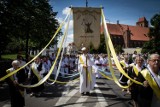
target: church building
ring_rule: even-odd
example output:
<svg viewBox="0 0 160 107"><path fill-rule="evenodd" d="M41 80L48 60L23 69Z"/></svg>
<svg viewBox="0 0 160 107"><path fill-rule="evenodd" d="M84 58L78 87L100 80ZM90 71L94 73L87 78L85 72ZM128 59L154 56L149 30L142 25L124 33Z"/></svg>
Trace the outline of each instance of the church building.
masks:
<svg viewBox="0 0 160 107"><path fill-rule="evenodd" d="M114 46L119 45L123 47L121 48L135 48L139 47L141 48L146 41L149 41L149 37L147 36L149 32L148 22L145 17L141 17L143 18L138 18L140 19L136 22L136 26L135 26L120 24L118 20L117 23L118 24L113 24L107 23L108 30L109 32ZM101 31L103 32L102 29Z"/></svg>

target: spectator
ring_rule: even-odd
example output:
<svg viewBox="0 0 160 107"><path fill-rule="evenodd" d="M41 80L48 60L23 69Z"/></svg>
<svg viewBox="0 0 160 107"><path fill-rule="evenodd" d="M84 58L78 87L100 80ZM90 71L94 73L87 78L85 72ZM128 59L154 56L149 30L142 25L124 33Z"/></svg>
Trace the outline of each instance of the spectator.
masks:
<svg viewBox="0 0 160 107"><path fill-rule="evenodd" d="M138 103L139 107L159 107L160 105L160 68L159 70L160 66L160 58L159 54L151 54L148 59L148 62L147 69L141 71L138 75L138 80L143 83L143 86L139 86L139 88Z"/></svg>
<svg viewBox="0 0 160 107"><path fill-rule="evenodd" d="M18 84L22 84L26 81L25 78L25 73L24 69L19 70L17 73L16 73L11 76L7 79L7 83L9 84L9 88L11 99L11 107L24 107L25 105L24 92L24 88L19 86ZM8 73L12 72L18 69L19 67L20 69L20 62L18 60L14 60L12 63L12 68L8 69L7 72Z"/></svg>

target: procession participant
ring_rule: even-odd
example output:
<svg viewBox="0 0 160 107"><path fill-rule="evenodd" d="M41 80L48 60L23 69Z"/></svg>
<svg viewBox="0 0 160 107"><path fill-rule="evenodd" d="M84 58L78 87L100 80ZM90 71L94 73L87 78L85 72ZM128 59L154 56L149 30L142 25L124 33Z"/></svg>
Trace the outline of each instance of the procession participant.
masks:
<svg viewBox="0 0 160 107"><path fill-rule="evenodd" d="M51 61L50 61L48 56L43 56L43 58L42 62L44 66L45 70L44 74L42 75L46 76L50 70L51 66Z"/></svg>
<svg viewBox="0 0 160 107"><path fill-rule="evenodd" d="M43 77L44 72L45 74L45 69L43 64L40 58L41 57L37 57L31 65L30 80L31 78L31 85L38 83ZM33 95L37 96L40 96L41 94L41 92L44 88L44 84L42 84L39 86L31 88L32 94L31 92L30 96L35 96Z"/></svg>
<svg viewBox="0 0 160 107"><path fill-rule="evenodd" d="M119 61L123 61L124 59L124 55L126 54L123 53L119 55Z"/></svg>
<svg viewBox="0 0 160 107"><path fill-rule="evenodd" d="M26 81L25 85L26 84L30 83L29 78L30 69L30 65L31 64L26 65L26 62L27 61L31 60L29 59L30 57L29 55L27 60L25 60L24 60L23 56L19 54L17 55L17 59L20 63L20 65L18 66L23 67L21 66L27 65L23 68L25 71L25 75ZM28 88L25 89L25 90L27 94L30 93L30 89Z"/></svg>
<svg viewBox="0 0 160 107"><path fill-rule="evenodd" d="M98 56L96 56L94 64L96 65L95 71L96 77L97 78L101 78L101 75L98 70L102 69L101 68L101 64L102 65L100 61L100 57Z"/></svg>
<svg viewBox="0 0 160 107"><path fill-rule="evenodd" d="M59 64L60 58L61 57L58 58L56 62L55 61L56 57L56 53L52 53L51 61L51 65L52 67L55 62L54 68L52 72L52 75L49 77L52 79L54 79L56 76ZM60 68L61 68L61 67L60 66ZM61 71L61 70L60 69L60 71Z"/></svg>
<svg viewBox="0 0 160 107"><path fill-rule="evenodd" d="M144 62L144 66L147 66L148 64L148 60L147 62L149 54L148 53L144 53L143 56Z"/></svg>
<svg viewBox="0 0 160 107"><path fill-rule="evenodd" d="M80 91L81 95L89 95L91 90L93 89L95 84L95 79L93 78L95 78L93 73L92 72L92 65L95 63L92 61L91 60L88 54L87 55L87 51L86 47L84 47L81 49L83 54L79 56L78 66L78 70L80 73Z"/></svg>
<svg viewBox="0 0 160 107"><path fill-rule="evenodd" d="M65 55L64 58L65 70L66 75L67 74L70 73L70 64L69 55Z"/></svg>
<svg viewBox="0 0 160 107"><path fill-rule="evenodd" d="M66 75L65 70L65 66L64 57L61 62L60 73L62 77L65 77L65 73Z"/></svg>
<svg viewBox="0 0 160 107"><path fill-rule="evenodd" d="M103 55L103 59L101 61L102 65L102 69L106 71L110 71L107 69L108 59L107 55Z"/></svg>
<svg viewBox="0 0 160 107"><path fill-rule="evenodd" d="M120 63L122 67L126 73L127 74L129 74L130 70L130 69L128 61L128 55L124 55L124 60L122 61L120 61ZM127 84L128 78L121 73L120 74L119 83L124 86L129 85ZM127 88L127 93L130 94L129 88L128 90ZM125 89L122 89L122 91L125 91Z"/></svg>
<svg viewBox="0 0 160 107"><path fill-rule="evenodd" d="M26 62L21 55L17 55L17 59L20 63L19 67L20 66L21 67L25 65L26 63ZM26 78L28 78L28 74L30 71L30 69L28 65L24 67L25 73L26 74Z"/></svg>
<svg viewBox="0 0 160 107"><path fill-rule="evenodd" d="M26 70L22 69L20 70L16 73L11 76L7 79L7 83L9 84L9 88L11 99L11 107L24 107L25 105L24 92L24 88L19 86L18 84L23 84L26 80L25 75L25 71ZM18 60L14 60L12 63L12 68L9 69L5 72L9 73L14 71L18 69L19 67L20 69L20 62Z"/></svg>
<svg viewBox="0 0 160 107"><path fill-rule="evenodd" d="M136 56L135 59L135 64L132 68L131 73L129 75L132 79L137 80L138 74L139 72L146 68L143 63L143 58L140 56ZM133 103L134 107L138 107L138 101L137 103L138 95L138 85L134 83L132 83L131 87L130 85L131 98L133 101Z"/></svg>
<svg viewBox="0 0 160 107"><path fill-rule="evenodd" d="M55 53L52 53L50 57L51 63L52 65L56 57Z"/></svg>
<svg viewBox="0 0 160 107"><path fill-rule="evenodd" d="M75 55L70 55L69 61L70 63L70 71L73 71L75 68Z"/></svg>
<svg viewBox="0 0 160 107"><path fill-rule="evenodd" d="M78 71L78 67L79 55L76 55L75 58L75 71L77 72Z"/></svg>
<svg viewBox="0 0 160 107"><path fill-rule="evenodd" d="M142 82L143 84L143 86L139 85L138 103L139 107L159 107L160 103L160 58L159 54L151 54L148 59L148 62L147 69L143 70L140 72L139 71L138 77L138 81Z"/></svg>
<svg viewBox="0 0 160 107"><path fill-rule="evenodd" d="M135 59L137 55L137 51L133 51L135 52L132 54L132 60L135 64Z"/></svg>

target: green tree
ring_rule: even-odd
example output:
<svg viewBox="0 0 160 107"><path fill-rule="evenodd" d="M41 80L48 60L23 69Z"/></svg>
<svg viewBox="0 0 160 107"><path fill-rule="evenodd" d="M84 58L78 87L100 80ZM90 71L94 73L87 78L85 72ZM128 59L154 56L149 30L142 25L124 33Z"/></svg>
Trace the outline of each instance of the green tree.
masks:
<svg viewBox="0 0 160 107"><path fill-rule="evenodd" d="M15 48L12 48L15 52L17 48L22 49L27 52L28 51L28 47L35 47L38 49L40 49L46 45L53 35L59 26L58 20L56 18L57 12L53 12L52 7L49 5L48 0L1 0L0 5L0 27L1 31L0 36L1 37L0 40L1 47L0 47L3 53L7 48L8 50L12 47L9 46L13 46ZM56 39L55 41L53 41L51 45L58 43ZM61 36L62 33L60 31L57 36ZM17 40L20 45L15 45L17 44Z"/></svg>
<svg viewBox="0 0 160 107"><path fill-rule="evenodd" d="M160 44L160 13L157 13L159 14L155 14L151 19L150 21L152 28L151 26L149 32L148 36L150 37L150 41L148 41L148 42L144 44L142 51L143 53L147 52L152 53L156 52L160 53L160 46L159 48Z"/></svg>
<svg viewBox="0 0 160 107"><path fill-rule="evenodd" d="M10 40L9 35L10 32L8 32L9 26L11 25L9 25L7 17L8 16L7 12L8 14L8 1L6 0L1 0L0 5L0 60L1 58L1 54L5 53L4 52L4 48L5 49L7 44Z"/></svg>
<svg viewBox="0 0 160 107"><path fill-rule="evenodd" d="M93 47L95 46L91 43L90 42L89 53L94 54L98 53L98 50Z"/></svg>
<svg viewBox="0 0 160 107"><path fill-rule="evenodd" d="M104 34L101 34L100 37L100 44L98 50L99 53L107 53L106 48L105 38Z"/></svg>
<svg viewBox="0 0 160 107"><path fill-rule="evenodd" d="M116 53L119 54L124 52L124 50L123 50L121 45L116 45L115 48Z"/></svg>
<svg viewBox="0 0 160 107"><path fill-rule="evenodd" d="M142 53L152 53L156 52L155 46L153 46L154 44L154 39L153 39L149 41L144 44L142 49Z"/></svg>

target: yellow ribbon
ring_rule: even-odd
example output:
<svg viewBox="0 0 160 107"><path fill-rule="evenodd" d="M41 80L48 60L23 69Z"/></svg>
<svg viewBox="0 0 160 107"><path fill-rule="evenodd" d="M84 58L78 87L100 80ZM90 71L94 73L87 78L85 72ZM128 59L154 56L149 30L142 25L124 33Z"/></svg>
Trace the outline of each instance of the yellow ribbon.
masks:
<svg viewBox="0 0 160 107"><path fill-rule="evenodd" d="M156 95L159 100L160 100L160 89L154 78L151 76L152 75L148 73L151 72L147 70L149 69L145 69L140 72L143 76L148 82L150 86L153 90L153 91Z"/></svg>
<svg viewBox="0 0 160 107"><path fill-rule="evenodd" d="M0 81L2 81L16 73L20 70L25 67L33 61L46 49L51 43L56 36L57 34L65 23L66 19L67 19L71 12L69 12L69 13L59 27L51 39L48 43L36 56L23 66L18 69L14 71L9 73L9 74L6 75L1 78L0 77Z"/></svg>
<svg viewBox="0 0 160 107"><path fill-rule="evenodd" d="M62 45L64 42L66 36L66 32L68 28L69 21L68 19L67 26L65 33L62 38L62 40L60 44L60 47L59 47L57 55L53 64L50 70L47 75L36 84L30 85L20 85L23 87L28 87L29 88L36 87L42 84L49 78L52 73L57 62L57 61L62 49ZM71 14L71 10L69 14L70 15Z"/></svg>
<svg viewBox="0 0 160 107"><path fill-rule="evenodd" d="M138 76L138 72L139 73L137 68L135 67L137 66L133 66L133 69L137 77Z"/></svg>
<svg viewBox="0 0 160 107"><path fill-rule="evenodd" d="M111 41L109 33L108 33L106 24L104 15L102 10L101 8L102 18L102 19L104 27L105 31L104 29L105 38L105 42L106 44L108 57L109 61L109 65L112 76L114 81L119 87L123 88L127 88L131 85L130 84L127 86L122 86L119 82L115 75L114 76L114 71L112 65L110 51L110 49L114 60L117 67L122 73L123 74L129 78L131 79L126 73L125 73L120 64L115 53L115 51L113 47L113 45ZM134 80L132 79L134 81L136 80Z"/></svg>
<svg viewBox="0 0 160 107"><path fill-rule="evenodd" d="M106 79L113 80L113 78L111 78L105 75L104 73L100 72L99 72L102 76L106 78Z"/></svg>
<svg viewBox="0 0 160 107"><path fill-rule="evenodd" d="M31 68L33 72L36 76L38 79L39 82L41 79L40 75L37 73L40 71L35 70L34 65L36 63L33 63L31 67Z"/></svg>
<svg viewBox="0 0 160 107"><path fill-rule="evenodd" d="M24 91L22 91L15 85L17 84L14 84L14 80L13 75L9 77L13 83L15 87L17 88L20 93L23 98L24 96ZM8 69L8 70L5 71L8 73L12 72ZM18 83L17 85L19 85Z"/></svg>
<svg viewBox="0 0 160 107"><path fill-rule="evenodd" d="M101 16L102 14L102 19L104 27L105 41L107 46L107 50L109 51L106 51L110 54L109 52L110 52L111 51L113 58L117 67L122 74L129 79L135 83L140 85L144 85L143 84L129 77L125 72L121 66L118 60L113 46L110 36L109 32L108 32L106 23L104 13L103 15L103 11L101 8L101 14L102 12ZM118 85L120 86L119 82L116 80L116 76L115 78L113 78ZM110 64L111 72L113 68L111 66L111 62ZM113 75L112 76L115 74L112 72ZM110 51L109 50L110 48Z"/></svg>
<svg viewBox="0 0 160 107"><path fill-rule="evenodd" d="M124 65L122 66L125 67L126 67L126 65L124 61L125 60L121 61L120 60L120 64Z"/></svg>

